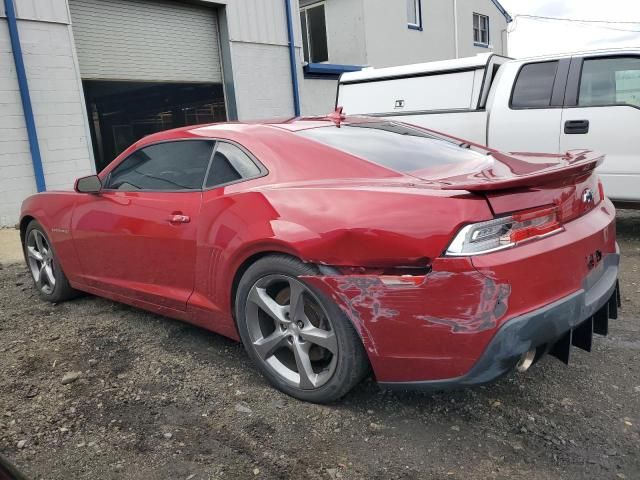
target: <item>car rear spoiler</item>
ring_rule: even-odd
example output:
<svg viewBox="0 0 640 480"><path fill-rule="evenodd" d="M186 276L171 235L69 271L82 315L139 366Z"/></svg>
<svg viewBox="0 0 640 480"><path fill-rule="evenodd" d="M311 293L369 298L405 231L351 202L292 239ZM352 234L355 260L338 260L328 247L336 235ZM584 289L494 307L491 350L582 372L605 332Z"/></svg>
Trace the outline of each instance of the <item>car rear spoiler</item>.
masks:
<svg viewBox="0 0 640 480"><path fill-rule="evenodd" d="M465 190L473 192L481 192L538 186L558 180L564 180L587 174L592 171L604 161L604 156L587 150L568 151L564 155L550 154L515 153L506 154L495 151L491 151L490 155L495 159L492 166L470 174L444 178L439 178L440 188L444 190Z"/></svg>

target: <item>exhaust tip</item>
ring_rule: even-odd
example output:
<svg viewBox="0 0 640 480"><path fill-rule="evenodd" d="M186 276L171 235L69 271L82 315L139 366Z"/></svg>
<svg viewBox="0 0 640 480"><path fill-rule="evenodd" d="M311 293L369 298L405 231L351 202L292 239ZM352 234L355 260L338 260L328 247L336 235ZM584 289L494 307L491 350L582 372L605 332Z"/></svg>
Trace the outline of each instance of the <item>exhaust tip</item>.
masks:
<svg viewBox="0 0 640 480"><path fill-rule="evenodd" d="M516 366L517 372L526 372L534 362L536 355L536 348L532 348L521 356Z"/></svg>

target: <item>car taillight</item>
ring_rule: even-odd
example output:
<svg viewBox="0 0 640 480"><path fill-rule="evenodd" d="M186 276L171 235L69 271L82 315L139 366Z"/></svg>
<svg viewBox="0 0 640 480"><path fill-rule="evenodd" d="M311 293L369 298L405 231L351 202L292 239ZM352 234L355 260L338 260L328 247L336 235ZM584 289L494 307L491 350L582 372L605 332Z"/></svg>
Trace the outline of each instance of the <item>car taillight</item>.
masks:
<svg viewBox="0 0 640 480"><path fill-rule="evenodd" d="M512 247L518 244L555 233L564 230L558 218L556 207L545 207L517 212L509 216L497 218L492 220L467 225L460 230L446 250L446 255L455 256L465 256L482 254Z"/></svg>

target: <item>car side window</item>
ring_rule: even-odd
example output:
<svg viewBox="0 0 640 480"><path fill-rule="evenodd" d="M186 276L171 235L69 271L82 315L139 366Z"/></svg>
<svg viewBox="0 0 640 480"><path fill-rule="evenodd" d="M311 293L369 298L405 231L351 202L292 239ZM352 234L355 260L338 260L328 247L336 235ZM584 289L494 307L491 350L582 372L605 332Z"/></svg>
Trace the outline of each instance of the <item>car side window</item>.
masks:
<svg viewBox="0 0 640 480"><path fill-rule="evenodd" d="M261 170L243 150L233 144L219 141L213 158L205 186L210 187L219 186L243 179L249 179L260 175Z"/></svg>
<svg viewBox="0 0 640 480"><path fill-rule="evenodd" d="M515 82L510 105L514 108L542 108L550 106L555 78L558 65L558 61L552 61L550 62L544 62L527 64L522 67Z"/></svg>
<svg viewBox="0 0 640 480"><path fill-rule="evenodd" d="M201 189L203 184L210 158L213 150L214 142L202 140L184 140L186 141L165 142L145 147L133 153L114 169L109 176L107 189L131 191L143 190L168 191Z"/></svg>
<svg viewBox="0 0 640 480"><path fill-rule="evenodd" d="M580 83L578 106L629 105L640 107L640 58L628 57L620 57L618 58L601 58L584 60Z"/></svg>

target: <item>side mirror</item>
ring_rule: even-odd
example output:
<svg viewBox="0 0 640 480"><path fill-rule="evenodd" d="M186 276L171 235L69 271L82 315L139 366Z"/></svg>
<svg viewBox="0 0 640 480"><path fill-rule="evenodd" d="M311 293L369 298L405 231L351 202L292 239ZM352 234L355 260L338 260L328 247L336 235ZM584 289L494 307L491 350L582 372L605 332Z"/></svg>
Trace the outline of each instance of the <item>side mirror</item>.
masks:
<svg viewBox="0 0 640 480"><path fill-rule="evenodd" d="M101 191L102 187L102 183L100 179L97 175L89 175L91 176L82 177L76 180L74 188L75 192L82 193L97 194Z"/></svg>

